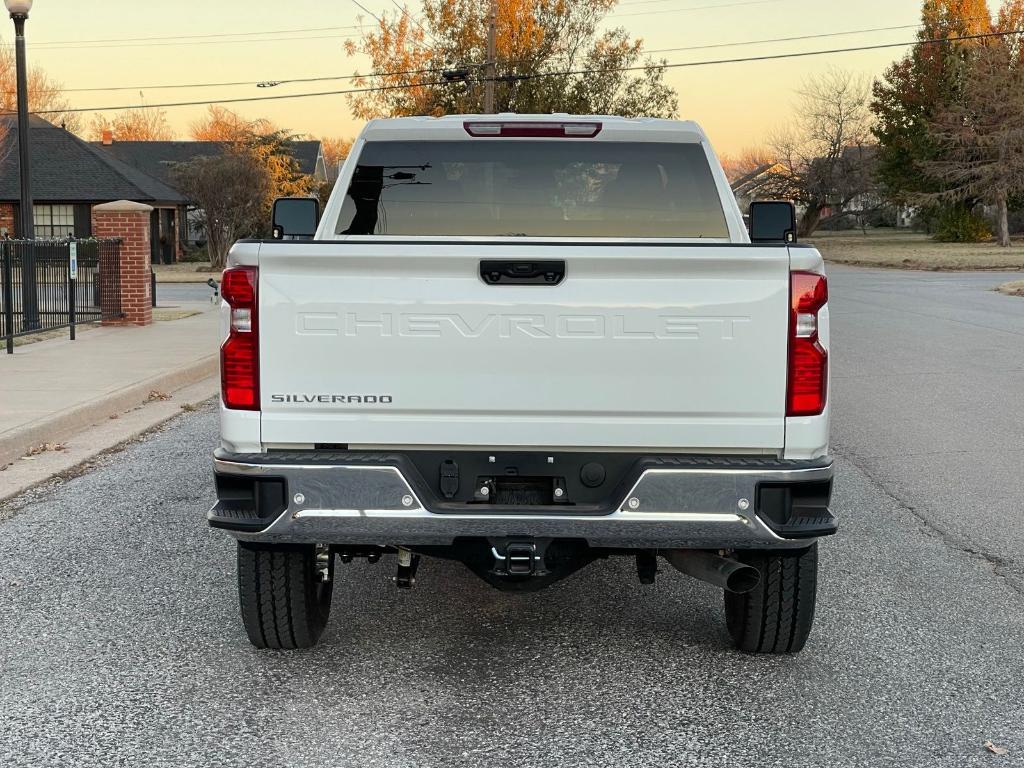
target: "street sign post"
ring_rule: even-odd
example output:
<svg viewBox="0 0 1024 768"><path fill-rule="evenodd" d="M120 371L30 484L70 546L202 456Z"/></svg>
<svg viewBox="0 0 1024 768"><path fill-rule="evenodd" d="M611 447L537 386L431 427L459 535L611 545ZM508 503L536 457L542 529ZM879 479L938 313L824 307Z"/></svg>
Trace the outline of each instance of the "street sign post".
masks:
<svg viewBox="0 0 1024 768"><path fill-rule="evenodd" d="M69 312L70 340L75 340L76 335L75 323L76 293L78 266L77 243L72 240L69 244L69 267L68 296Z"/></svg>

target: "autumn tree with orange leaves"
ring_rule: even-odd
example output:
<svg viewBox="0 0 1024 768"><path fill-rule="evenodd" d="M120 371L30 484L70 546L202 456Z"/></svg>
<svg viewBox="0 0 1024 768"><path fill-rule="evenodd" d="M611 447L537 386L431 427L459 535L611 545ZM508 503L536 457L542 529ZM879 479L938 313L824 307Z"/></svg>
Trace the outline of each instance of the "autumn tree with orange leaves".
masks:
<svg viewBox="0 0 1024 768"><path fill-rule="evenodd" d="M983 40L973 52L967 64L962 92L956 101L940 110L925 123L928 136L936 156L921 163L921 169L939 191L919 196L920 201L959 202L982 201L995 210L997 241L1003 248L1011 245L1008 211L1011 200L1024 201L1024 44L1021 34ZM1001 8L997 24L1000 29L1024 29L1024 0L1008 0Z"/></svg>
<svg viewBox="0 0 1024 768"><path fill-rule="evenodd" d="M644 56L642 40L631 38L624 28L598 29L618 0L497 0L495 104L498 112L538 113L615 114L630 116L674 117L677 110L676 92L663 82L665 61L656 62ZM492 0L424 0L421 8L382 15L380 21L368 27L358 38L345 42L349 55L366 54L371 62L371 72L355 81L356 87L381 89L349 96L354 117L365 119L384 116L433 115L482 112L487 20Z"/></svg>
<svg viewBox="0 0 1024 768"><path fill-rule="evenodd" d="M199 224L207 233L210 261L216 267L222 266L228 250L236 238L266 234L269 227L272 203L276 198L314 196L319 193L319 184L314 177L302 173L290 145L296 136L265 119L249 120L228 109L216 105L209 108L206 118L192 124L191 133L196 140L217 142L223 145L220 153L209 156L201 156L172 168L176 184L199 208Z"/></svg>
<svg viewBox="0 0 1024 768"><path fill-rule="evenodd" d="M327 173L327 181L332 184L336 181L339 173L340 166L347 157L351 149L353 140L335 137L320 137Z"/></svg>
<svg viewBox="0 0 1024 768"><path fill-rule="evenodd" d="M970 100L997 98L978 91L975 80L980 74L992 88L1003 88L991 79L992 71L976 71L979 55L991 64L990 50L995 46L1019 46L1021 0L1004 0L994 21L987 0L924 0L919 43L905 57L891 65L874 85L872 108L876 118L873 131L878 143L878 176L886 196L895 202L917 204L919 217L942 240L977 240L988 236L988 226L975 209L986 198L966 191L982 189L976 185L956 186L958 193L950 195L952 178L934 164L949 160L950 136L946 128L954 113L966 114L976 110L977 103L969 107Z"/></svg>
<svg viewBox="0 0 1024 768"><path fill-rule="evenodd" d="M110 117L101 114L94 116L90 123L89 138L94 141L101 141L108 130L111 134L115 141L168 141L174 138L173 132L167 121L167 115L163 110L148 108L139 108L127 110Z"/></svg>
<svg viewBox="0 0 1024 768"><path fill-rule="evenodd" d="M251 155L270 174L269 203L276 197L293 197L317 194L315 179L300 172L298 161L293 157L290 144L300 137L264 118L250 120L222 106L213 105L208 108L206 117L192 123L190 127L193 138L198 141L211 141L223 144L226 151Z"/></svg>
<svg viewBox="0 0 1024 768"><path fill-rule="evenodd" d="M934 159L936 150L929 138L926 124L940 112L957 102L962 95L971 54L984 43L979 39L957 40L991 33L995 30L986 0L924 0L921 16L922 27L917 37L922 41L954 39L946 44L927 43L914 46L903 58L891 65L874 84L871 108L876 118L873 131L879 144L879 175L888 197L904 203L915 194L937 191L933 182L921 172L921 163Z"/></svg>
<svg viewBox="0 0 1024 768"><path fill-rule="evenodd" d="M235 112L219 105L212 105L208 107L206 116L191 123L190 132L193 139L197 141L210 141L228 143L242 141L253 135L265 135L278 130L270 121L264 118L249 120Z"/></svg>

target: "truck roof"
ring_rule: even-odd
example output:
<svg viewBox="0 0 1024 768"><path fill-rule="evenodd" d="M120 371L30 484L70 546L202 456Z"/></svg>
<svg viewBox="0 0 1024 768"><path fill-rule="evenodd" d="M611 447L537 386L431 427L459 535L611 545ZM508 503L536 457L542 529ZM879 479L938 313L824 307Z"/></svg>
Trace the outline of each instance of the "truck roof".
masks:
<svg viewBox="0 0 1024 768"><path fill-rule="evenodd" d="M402 140L467 140L468 136L464 123L601 123L601 131L593 140L630 141L664 141L694 143L707 142L706 134L696 122L644 117L633 118L605 115L572 115L564 113L532 114L499 113L491 115L471 114L436 117L425 116L376 119L369 121L361 134L363 139L373 141ZM515 140L503 136L502 140ZM524 138L528 141L537 138Z"/></svg>

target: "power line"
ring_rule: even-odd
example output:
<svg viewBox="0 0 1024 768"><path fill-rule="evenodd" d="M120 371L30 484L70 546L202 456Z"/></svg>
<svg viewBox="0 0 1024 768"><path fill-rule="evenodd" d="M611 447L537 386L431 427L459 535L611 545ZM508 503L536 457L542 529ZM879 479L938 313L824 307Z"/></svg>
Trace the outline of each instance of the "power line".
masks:
<svg viewBox="0 0 1024 768"><path fill-rule="evenodd" d="M681 1L679 0L625 0L616 4L617 9L618 8L653 4L674 3ZM711 6L712 7L727 7L731 3L727 3ZM778 2L782 0L774 0ZM705 6L699 6L702 8Z"/></svg>
<svg viewBox="0 0 1024 768"><path fill-rule="evenodd" d="M379 23L384 24L383 20L376 14L372 11L367 8L363 5L357 0L352 0L353 4L367 13L379 22Z"/></svg>
<svg viewBox="0 0 1024 768"><path fill-rule="evenodd" d="M33 43L33 50L85 50L100 48L178 47L182 46L240 44L336 39L337 35L280 36L310 32L349 31L361 29L360 25L346 25L342 26L211 34L201 35L180 35L128 38L107 38L103 39L40 41ZM780 2L784 0L741 0L741 1L715 5L706 5L622 14L612 13L609 17L621 17L727 8ZM381 17L356 0L351 0L354 4L380 23L384 23ZM667 2L676 0L638 0L642 2ZM414 17L413 22L433 37ZM12 43L0 43L3 47L13 47ZM247 37L251 39L224 39Z"/></svg>
<svg viewBox="0 0 1024 768"><path fill-rule="evenodd" d="M912 24L870 28L774 38L717 43L689 46L644 50L644 54L691 51L798 41L919 28L920 24ZM71 93L158 90L225 87L233 87L255 85L265 80L251 80L249 81L230 81L207 83L171 83L141 85L64 88L60 92ZM364 74L351 74L327 76L269 79L279 85L394 76L442 72L454 68L453 66L386 72L372 72Z"/></svg>
<svg viewBox="0 0 1024 768"><path fill-rule="evenodd" d="M340 26L277 30L256 31L194 35L166 35L151 37L92 39L45 41L32 42L33 49L59 47L65 48L70 47L75 48L96 47L103 43L102 47L137 47L126 44L133 43L141 43L179 45L194 44L188 41L210 40L214 43L235 42L261 42L265 40L222 40L231 37L252 37L268 35L278 35L348 30L358 29L359 25ZM271 39L320 39L318 38L278 38ZM6 47L13 47L12 43L2 43Z"/></svg>
<svg viewBox="0 0 1024 768"><path fill-rule="evenodd" d="M143 48L218 45L247 44L318 40L338 40L339 34L329 35L297 36L291 37L271 37L228 40L205 40L174 42L162 42L94 45L56 45L40 47L43 52L56 51L62 52L70 50L106 50L112 48ZM33 50L38 50L40 46L33 46Z"/></svg>
<svg viewBox="0 0 1024 768"><path fill-rule="evenodd" d="M616 4L620 7L637 5L656 4L674 2L679 2L679 0L625 0Z"/></svg>
<svg viewBox="0 0 1024 768"><path fill-rule="evenodd" d="M739 0L741 1L710 5L690 6L678 8L642 11L623 13L612 12L605 18L621 18L646 15L677 13L714 9L715 10L737 7L770 4L781 2L784 0Z"/></svg>
<svg viewBox="0 0 1024 768"><path fill-rule="evenodd" d="M600 74L604 72L624 72L657 69L683 68L734 63L747 63L810 57L815 56L870 51L911 46L945 44L954 42L1006 37L1013 35L1024 34L1024 28L1016 30L920 40L907 42L878 44L832 49L774 54L737 58L674 63L641 65L600 70L580 70L552 73L540 73L536 75L522 76L522 80L545 76L569 76L585 74Z"/></svg>
<svg viewBox="0 0 1024 768"><path fill-rule="evenodd" d="M248 86L254 86L264 82L272 82L276 85L332 81L337 80L351 80L365 78L398 76L403 75L437 73L449 70L450 66L386 72L372 72L364 74L355 73L344 75L326 76L264 80L203 83L161 84L124 86L94 87L64 88L58 90L62 93L106 92L121 91L137 91L179 89ZM14 91L5 91L6 94Z"/></svg>
<svg viewBox="0 0 1024 768"><path fill-rule="evenodd" d="M823 33L775 38L707 44L702 45L645 50L645 54L700 50L730 47L800 41L814 39L828 38L880 32L895 31L918 28L920 23L912 24Z"/></svg>
<svg viewBox="0 0 1024 768"><path fill-rule="evenodd" d="M738 58L641 65L603 69L583 69L510 76L518 81L548 77L625 72L694 67L727 64L759 62L888 49L920 45L946 44L955 42L1006 37L1012 35L1024 34L1024 30L1007 31L903 42L765 55ZM446 79L409 84L399 84L306 93L243 97L228 99L173 102L149 105L149 109L220 104L272 101L397 90L451 84ZM139 108L134 105L90 107L56 110L43 110L32 113L38 115L114 111ZM508 80L507 76L498 76L495 80Z"/></svg>
<svg viewBox="0 0 1024 768"><path fill-rule="evenodd" d="M407 14L409 18L418 28L432 39L436 45L440 45L440 41L428 30L423 25L411 12L407 12L407 9L399 4L396 0L391 0L392 4L402 13Z"/></svg>

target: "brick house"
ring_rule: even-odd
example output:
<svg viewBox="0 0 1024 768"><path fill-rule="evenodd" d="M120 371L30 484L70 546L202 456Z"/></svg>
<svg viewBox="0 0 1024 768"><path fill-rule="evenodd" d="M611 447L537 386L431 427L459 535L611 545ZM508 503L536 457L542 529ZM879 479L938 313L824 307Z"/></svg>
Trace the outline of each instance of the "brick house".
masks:
<svg viewBox="0 0 1024 768"><path fill-rule="evenodd" d="M30 116L34 229L37 237L87 237L93 234L90 210L94 205L115 201L143 203L153 207L150 220L152 263L169 263L180 259L187 244L196 240L189 214L195 208L173 185L171 169L175 163L187 162L200 156L215 156L224 152L224 146L216 142L178 141L146 141L116 142L108 135L100 142L85 142L73 134L37 116ZM17 123L14 115L1 115L0 120L0 236L17 236L20 201ZM301 172L325 182L328 175L320 141L296 141L290 146Z"/></svg>
<svg viewBox="0 0 1024 768"><path fill-rule="evenodd" d="M224 144L211 141L115 141L110 133L106 131L101 142L93 143L95 147L136 170L173 187L172 169L175 164L188 162L200 157L216 157L224 152ZM300 141L289 142L291 153L298 165L300 173L316 178L319 182L325 182L328 177L321 142L316 140ZM182 212L186 225L182 230L183 240L190 244L195 243L200 237L187 214Z"/></svg>
<svg viewBox="0 0 1024 768"><path fill-rule="evenodd" d="M180 253L179 222L183 220L188 201L176 190L105 153L71 133L37 116L29 118L31 145L32 187L34 228L36 237L88 237L93 234L91 210L94 205L121 200L143 203L153 207L151 225L153 262L174 261ZM0 236L18 236L20 213L19 159L16 117L0 115Z"/></svg>

